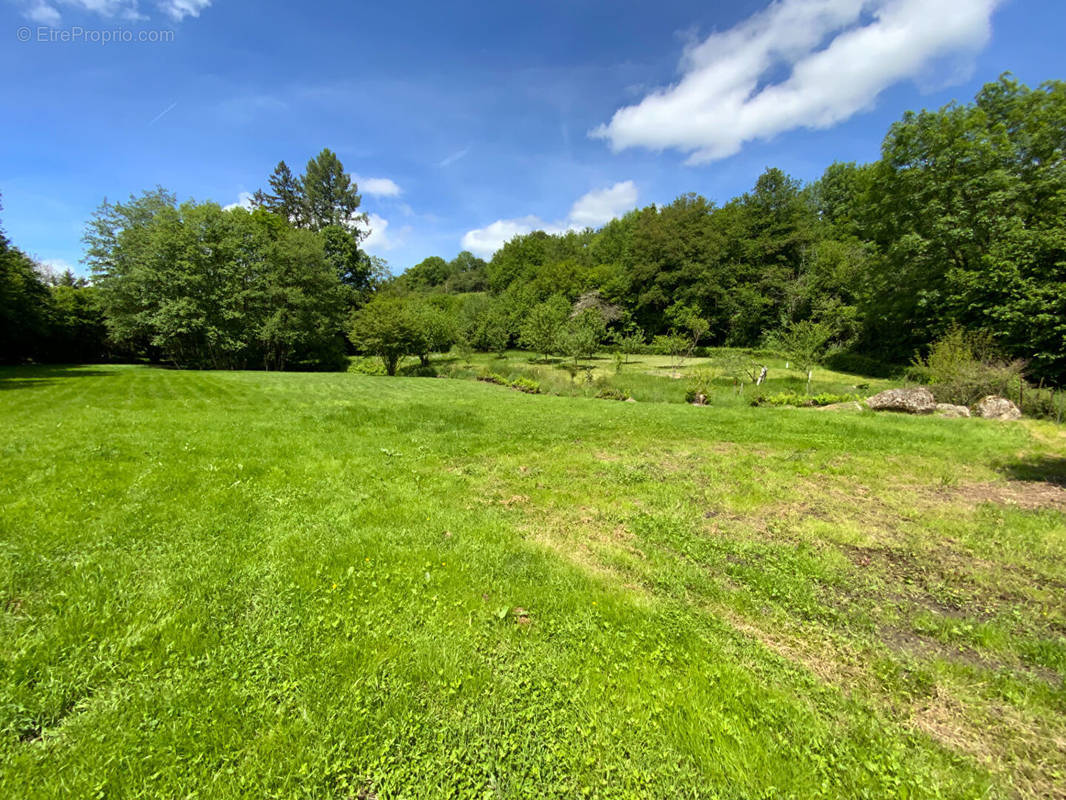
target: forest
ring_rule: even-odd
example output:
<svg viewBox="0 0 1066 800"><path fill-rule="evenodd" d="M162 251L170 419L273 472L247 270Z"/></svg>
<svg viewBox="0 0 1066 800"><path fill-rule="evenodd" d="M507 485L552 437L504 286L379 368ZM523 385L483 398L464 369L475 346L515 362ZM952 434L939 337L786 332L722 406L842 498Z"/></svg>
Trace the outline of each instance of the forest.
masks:
<svg viewBox="0 0 1066 800"><path fill-rule="evenodd" d="M600 228L516 236L486 261L464 251L450 261L434 255L396 275L360 247L367 230L357 186L334 153L325 149L298 177L281 161L249 209L178 199L161 187L119 203L104 202L85 228L87 279L47 274L5 237L0 240L0 321L4 362L76 362L135 359L192 368L343 370L351 353L380 355L391 374L401 358L460 348L495 351L518 346L543 355L617 348L668 350L696 346L754 347L798 341L818 359L855 372L875 375L905 365L950 331L962 329L989 341L1003 358L1023 361L1030 380L1056 386L1066 379L1066 82L1050 81L1033 90L1006 75L982 89L973 102L907 114L889 129L875 163L834 163L808 185L768 167L749 192L720 204L694 193L632 211Z"/></svg>

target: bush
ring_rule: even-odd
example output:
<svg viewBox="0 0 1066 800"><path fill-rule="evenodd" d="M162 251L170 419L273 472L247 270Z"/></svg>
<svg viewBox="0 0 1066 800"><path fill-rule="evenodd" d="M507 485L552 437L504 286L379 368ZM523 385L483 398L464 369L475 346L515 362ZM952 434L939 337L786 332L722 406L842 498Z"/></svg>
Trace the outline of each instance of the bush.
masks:
<svg viewBox="0 0 1066 800"><path fill-rule="evenodd" d="M477 378L477 380L488 383L504 386L510 386L510 380L496 373L490 372L483 372Z"/></svg>
<svg viewBox="0 0 1066 800"><path fill-rule="evenodd" d="M861 401L862 397L854 394L840 395L826 393L815 395L809 395L794 393L781 393L773 395L756 397L750 402L754 406L787 407L820 407L840 403Z"/></svg>
<svg viewBox="0 0 1066 800"><path fill-rule="evenodd" d="M351 358L347 372L375 376L382 376L386 375L386 370L384 365L380 359L367 357L356 356Z"/></svg>
<svg viewBox="0 0 1066 800"><path fill-rule="evenodd" d="M971 406L987 395L998 395L1018 400L1026 386L1024 378L1025 362L1018 360L1008 361L997 355L993 342L985 335L968 332L959 326L953 326L945 335L931 346L929 354L924 358L916 356L907 372L907 377L917 382L927 384L938 402Z"/></svg>
<svg viewBox="0 0 1066 800"><path fill-rule="evenodd" d="M1024 415L1029 417L1047 419L1059 423L1066 421L1066 393L1049 389L1028 389L1022 393L1020 408Z"/></svg>
<svg viewBox="0 0 1066 800"><path fill-rule="evenodd" d="M629 395L620 389L608 386L600 389L595 396L598 399L620 401L625 401L629 399Z"/></svg>
<svg viewBox="0 0 1066 800"><path fill-rule="evenodd" d="M520 377L511 382L510 386L515 389L524 393L531 394L538 394L541 392L540 385L531 379Z"/></svg>
<svg viewBox="0 0 1066 800"><path fill-rule="evenodd" d="M713 385L714 376L712 372L706 369L700 369L692 372L687 382L685 398L686 402L691 403L695 402L698 396L702 396L706 399L710 397Z"/></svg>

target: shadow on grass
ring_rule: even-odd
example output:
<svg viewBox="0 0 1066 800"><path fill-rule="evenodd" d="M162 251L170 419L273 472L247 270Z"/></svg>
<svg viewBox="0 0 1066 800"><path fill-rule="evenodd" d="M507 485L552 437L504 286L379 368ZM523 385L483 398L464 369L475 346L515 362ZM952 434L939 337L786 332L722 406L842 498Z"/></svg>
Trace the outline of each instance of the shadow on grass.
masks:
<svg viewBox="0 0 1066 800"><path fill-rule="evenodd" d="M13 389L40 388L52 385L62 380L73 378L108 376L116 374L110 371L73 365L46 365L44 366L24 366L0 367L0 391Z"/></svg>
<svg viewBox="0 0 1066 800"><path fill-rule="evenodd" d="M1014 480L1033 482L1042 482L1066 487L1066 457L1039 456L1034 458L1008 463L1000 468L1009 479Z"/></svg>

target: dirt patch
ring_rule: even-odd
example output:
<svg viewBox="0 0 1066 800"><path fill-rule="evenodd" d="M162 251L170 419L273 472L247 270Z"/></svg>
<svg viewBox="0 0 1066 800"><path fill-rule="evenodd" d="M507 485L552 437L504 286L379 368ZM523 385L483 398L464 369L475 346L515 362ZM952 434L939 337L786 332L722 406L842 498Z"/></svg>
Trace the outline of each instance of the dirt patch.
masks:
<svg viewBox="0 0 1066 800"><path fill-rule="evenodd" d="M942 502L956 502L976 507L981 504L988 503L1017 507L1027 510L1049 509L1066 512L1066 488L1053 483L1034 481L1012 481L1004 483L979 483L936 489L931 495Z"/></svg>

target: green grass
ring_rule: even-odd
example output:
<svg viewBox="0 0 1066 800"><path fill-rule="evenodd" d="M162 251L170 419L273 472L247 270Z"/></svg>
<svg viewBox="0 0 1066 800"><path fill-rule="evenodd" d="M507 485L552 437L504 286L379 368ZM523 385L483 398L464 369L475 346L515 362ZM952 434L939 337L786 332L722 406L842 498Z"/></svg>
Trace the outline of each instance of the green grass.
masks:
<svg viewBox="0 0 1066 800"><path fill-rule="evenodd" d="M704 375L712 379L708 399L713 406L739 407L749 405L755 397L786 393L807 394L806 374L786 367L786 361L780 357L760 356L759 361L770 369L763 386L739 385L726 374L724 362L729 350L719 348L706 357L684 359L680 365L672 357L653 355L632 355L620 367L611 354L601 354L589 360L582 360L575 371L573 360L557 358L547 360L525 351L509 351L505 354L474 353L468 361L453 355L434 358L431 369L442 376L471 379L487 372L512 380L521 378L536 381L545 393L575 397L594 397L605 389L617 390L640 402L683 403L693 376ZM846 374L819 367L814 370L810 390L812 394L850 395L857 393L868 395L897 386L900 382ZM356 357L351 371L375 374L383 372L379 359ZM418 374L421 370L416 359L408 359L400 373Z"/></svg>
<svg viewBox="0 0 1066 800"><path fill-rule="evenodd" d="M995 798L1064 796L1066 728L1066 435L1055 426L715 405L709 408L527 394L475 381L312 374L196 373L133 367L0 370L0 797L629 798Z"/></svg>

